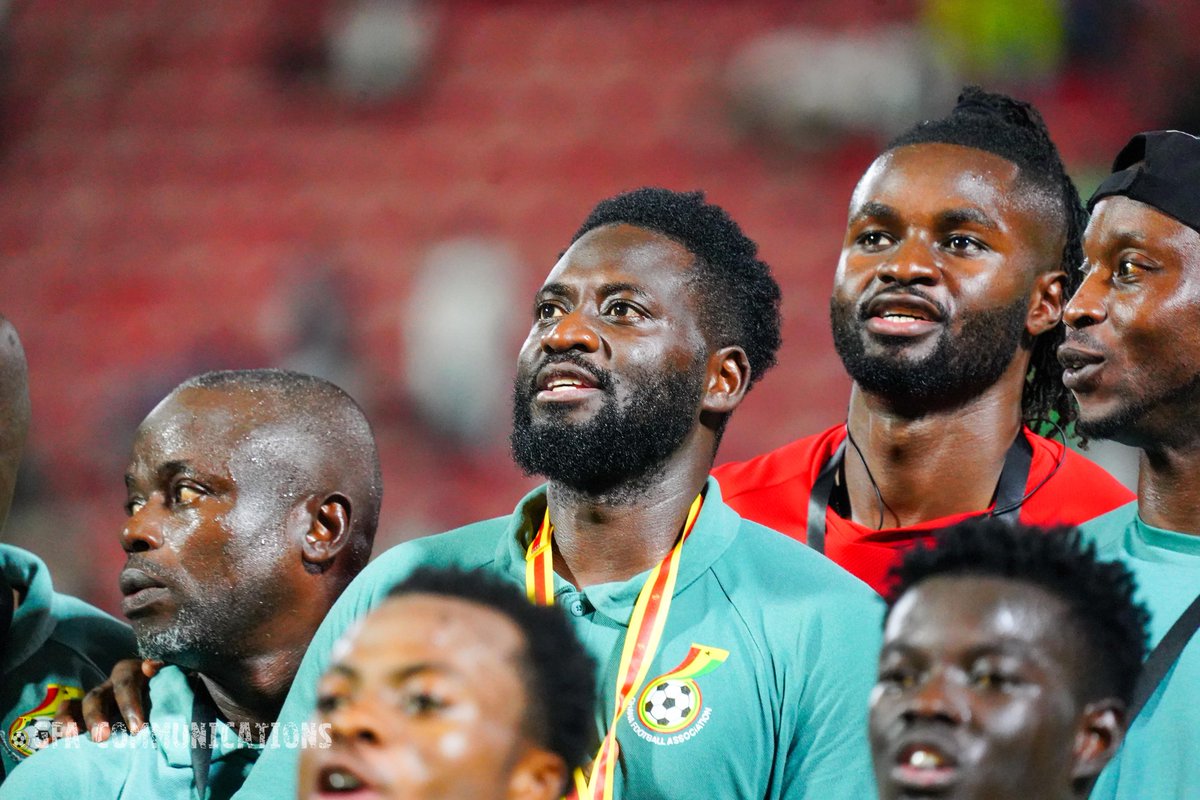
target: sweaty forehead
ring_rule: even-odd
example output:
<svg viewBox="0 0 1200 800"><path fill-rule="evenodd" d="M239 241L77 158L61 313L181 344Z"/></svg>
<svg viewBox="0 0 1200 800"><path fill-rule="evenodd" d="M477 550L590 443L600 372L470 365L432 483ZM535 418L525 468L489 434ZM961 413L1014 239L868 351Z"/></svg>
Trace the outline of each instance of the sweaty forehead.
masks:
<svg viewBox="0 0 1200 800"><path fill-rule="evenodd" d="M695 257L683 244L661 233L633 225L621 223L598 227L583 235L564 253L547 278L546 284L591 280L655 283L674 275L682 275L692 270Z"/></svg>
<svg viewBox="0 0 1200 800"><path fill-rule="evenodd" d="M189 388L171 394L150 413L138 429L134 445L134 459L152 467L162 462L177 460L225 464L241 449L258 439L261 431L274 427L280 415L277 406L265 395L239 390L215 390L199 388Z"/></svg>
<svg viewBox="0 0 1200 800"><path fill-rule="evenodd" d="M1020 176L1020 169L1016 164L992 153L964 146L936 143L923 143L902 146L886 152L875 160L860 180L852 197L851 215L866 202L883 202L901 211L960 206L964 204L993 208L1006 207Z"/></svg>

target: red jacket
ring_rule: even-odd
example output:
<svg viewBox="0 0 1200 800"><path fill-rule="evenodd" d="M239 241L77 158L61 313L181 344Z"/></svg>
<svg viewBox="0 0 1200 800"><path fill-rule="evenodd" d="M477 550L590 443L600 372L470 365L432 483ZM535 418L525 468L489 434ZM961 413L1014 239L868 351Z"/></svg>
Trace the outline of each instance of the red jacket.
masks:
<svg viewBox="0 0 1200 800"><path fill-rule="evenodd" d="M725 464L712 471L720 484L724 501L744 517L777 530L800 541L806 541L808 504L811 488L820 471L847 435L844 423L817 435L801 439L748 461ZM1063 465L1022 505L1019 520L1032 525L1080 524L1135 499L1133 494L1100 467L1057 442L1024 429L1033 450L1026 489L1027 493L1048 477L1061 457ZM888 572L906 550L931 538L932 532L985 511L949 516L908 527L875 530L842 518L831 507L826 515L826 555L882 594L886 592Z"/></svg>

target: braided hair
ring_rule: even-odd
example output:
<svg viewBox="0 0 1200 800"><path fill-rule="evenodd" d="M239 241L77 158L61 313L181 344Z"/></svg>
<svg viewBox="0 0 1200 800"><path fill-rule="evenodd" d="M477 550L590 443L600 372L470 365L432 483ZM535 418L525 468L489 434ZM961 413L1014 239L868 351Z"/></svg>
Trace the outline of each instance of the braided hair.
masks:
<svg viewBox="0 0 1200 800"><path fill-rule="evenodd" d="M1031 104L997 93L986 92L975 85L963 89L954 108L948 116L919 123L889 142L888 150L911 144L932 143L952 144L989 152L1018 165L1020 183L1046 194L1058 204L1065 233L1065 242L1060 263L1054 266L1066 273L1065 298L1074 294L1082 280L1082 273L1078 268L1083 261L1082 242L1087 216L1076 187L1066 170L1041 116ZM1034 338L1022 399L1022 414L1026 424L1053 422L1064 429L1075 418L1076 408L1073 398L1062 382L1062 367L1055 354L1065 334L1062 324Z"/></svg>

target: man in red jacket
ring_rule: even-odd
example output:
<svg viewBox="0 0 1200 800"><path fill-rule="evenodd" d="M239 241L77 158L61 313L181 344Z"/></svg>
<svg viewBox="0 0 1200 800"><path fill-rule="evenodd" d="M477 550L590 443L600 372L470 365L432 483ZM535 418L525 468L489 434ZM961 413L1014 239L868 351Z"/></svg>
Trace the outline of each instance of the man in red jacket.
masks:
<svg viewBox="0 0 1200 800"><path fill-rule="evenodd" d="M940 528L982 513L1031 525L1078 524L1129 501L1133 495L1097 466L1029 428L1050 422L1065 427L1075 414L1055 357L1063 303L1077 283L1085 212L1038 113L1027 104L969 87L948 117L921 123L892 142L864 174L852 196L847 229L830 305L834 344L854 382L847 422L746 462L723 465L715 471L726 501L742 515L807 542L883 593L888 571L902 553Z"/></svg>

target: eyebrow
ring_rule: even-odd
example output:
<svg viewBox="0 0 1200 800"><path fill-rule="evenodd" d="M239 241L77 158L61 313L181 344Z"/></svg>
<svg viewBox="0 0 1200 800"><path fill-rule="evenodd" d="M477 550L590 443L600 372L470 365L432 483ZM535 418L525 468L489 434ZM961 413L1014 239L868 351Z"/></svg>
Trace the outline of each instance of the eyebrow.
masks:
<svg viewBox="0 0 1200 800"><path fill-rule="evenodd" d="M171 460L163 463L157 468L156 473L161 476L169 476L189 472L191 468L190 462L183 460Z"/></svg>
<svg viewBox="0 0 1200 800"><path fill-rule="evenodd" d="M425 673L456 674L456 670L446 664L435 662L421 662L392 671L388 675L388 682L392 684L399 684L415 676ZM329 673L334 673L356 681L361 677L359 671L347 664L338 663L330 667Z"/></svg>
<svg viewBox="0 0 1200 800"><path fill-rule="evenodd" d="M853 224L867 218L873 218L889 223L899 222L900 216L896 209L886 204L876 201L867 201L860 206L858 210L849 220L849 224Z"/></svg>
<svg viewBox="0 0 1200 800"><path fill-rule="evenodd" d="M979 209L967 207L946 210L937 215L936 222L939 228L952 228L967 224L973 224L994 231L999 231L999 225L990 217ZM865 219L876 219L888 224L897 224L901 218L900 213L895 208L877 201L864 202L848 222L852 225Z"/></svg>
<svg viewBox="0 0 1200 800"><path fill-rule="evenodd" d="M648 300L650 296L646 290L639 285L627 282L612 282L604 284L600 287L601 296L606 297L619 293L628 293Z"/></svg>
<svg viewBox="0 0 1200 800"><path fill-rule="evenodd" d="M1015 637L1005 636L994 640L980 643L964 651L964 660L969 661L985 656L998 655L1007 655L1023 657L1029 657L1036 649L1035 645L1027 640ZM927 651L904 642L891 642L886 644L881 648L880 657L894 653L913 657L926 655Z"/></svg>
<svg viewBox="0 0 1200 800"><path fill-rule="evenodd" d="M605 297L624 292L643 298L649 299L650 295L642 286L629 282L618 281L606 283L599 287L600 296ZM538 297L552 296L566 298L574 297L577 293L572 287L563 283L556 282L545 284L538 292Z"/></svg>
<svg viewBox="0 0 1200 800"><path fill-rule="evenodd" d="M1144 246L1147 242L1149 238L1144 232L1136 230L1123 230L1109 236L1109 247Z"/></svg>
<svg viewBox="0 0 1200 800"><path fill-rule="evenodd" d="M172 460L159 465L154 474L159 477L166 476L170 476L190 471L190 462L183 460ZM124 483L127 488L131 488L136 481L134 474L127 471L124 475Z"/></svg>
<svg viewBox="0 0 1200 800"><path fill-rule="evenodd" d="M537 297L550 296L561 297L565 298L573 295L573 293L568 285L561 283L547 283L540 288L537 293Z"/></svg>
<svg viewBox="0 0 1200 800"><path fill-rule="evenodd" d="M994 231L999 231L999 225L990 217L979 209L967 207L947 210L939 214L937 218L940 227L951 228L967 224L973 224Z"/></svg>

